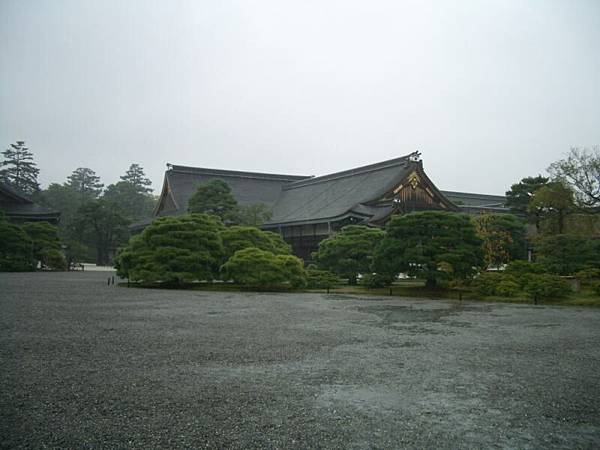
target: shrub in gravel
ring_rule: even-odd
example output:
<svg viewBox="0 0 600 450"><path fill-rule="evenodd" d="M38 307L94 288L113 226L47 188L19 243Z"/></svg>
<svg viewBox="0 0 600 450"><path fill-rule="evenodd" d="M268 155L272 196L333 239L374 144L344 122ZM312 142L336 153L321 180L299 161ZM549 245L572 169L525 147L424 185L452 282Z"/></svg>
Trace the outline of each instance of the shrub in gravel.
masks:
<svg viewBox="0 0 600 450"><path fill-rule="evenodd" d="M128 245L119 254L116 259L116 266L118 275L135 281L148 282L180 283L198 280L212 280L218 276L219 264L223 256L223 246L219 232L223 227L218 217L204 214L190 214L176 217L162 217L156 220L139 235L132 237Z"/></svg>
<svg viewBox="0 0 600 450"><path fill-rule="evenodd" d="M516 296L521 289L520 285L516 281L512 280L507 277L503 277L503 278L497 285L495 290L497 295L504 297L512 297Z"/></svg>
<svg viewBox="0 0 600 450"><path fill-rule="evenodd" d="M309 266L306 270L307 278L307 287L311 289L325 289L332 288L342 282L335 274L325 270L319 270L313 267Z"/></svg>
<svg viewBox="0 0 600 450"><path fill-rule="evenodd" d="M306 274L301 259L291 255L278 255L253 247L239 250L221 267L223 279L232 280L241 286L260 289L278 287L288 285L297 288L306 285Z"/></svg>
<svg viewBox="0 0 600 450"><path fill-rule="evenodd" d="M64 255L61 251L55 249L51 249L45 251L41 254L42 262L46 267L52 270L56 270L61 271L67 270L68 265L66 259Z"/></svg>
<svg viewBox="0 0 600 450"><path fill-rule="evenodd" d="M390 285L393 281L393 276L386 275L375 273L368 273L363 275L360 283L370 289L379 288L384 287Z"/></svg>
<svg viewBox="0 0 600 450"><path fill-rule="evenodd" d="M567 282L558 276L547 274L529 274L526 278L526 282L524 286L524 290L529 296L535 300L564 298L571 292L571 288Z"/></svg>
<svg viewBox="0 0 600 450"><path fill-rule="evenodd" d="M495 272L483 272L478 275L472 282L472 286L476 293L483 296L491 296L496 294L496 290L497 286L502 280L502 274Z"/></svg>
<svg viewBox="0 0 600 450"><path fill-rule="evenodd" d="M232 226L222 229L219 233L221 237L223 244L225 256L225 260L229 259L236 251L251 247L253 247L276 254L288 255L291 254L291 248L281 237L278 233L261 230L255 227L243 226Z"/></svg>

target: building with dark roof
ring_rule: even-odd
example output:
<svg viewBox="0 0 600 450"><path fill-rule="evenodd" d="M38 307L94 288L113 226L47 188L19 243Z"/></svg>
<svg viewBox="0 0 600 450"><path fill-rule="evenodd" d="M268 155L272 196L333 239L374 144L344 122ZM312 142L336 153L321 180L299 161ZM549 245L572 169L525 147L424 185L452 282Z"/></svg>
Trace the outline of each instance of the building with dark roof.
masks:
<svg viewBox="0 0 600 450"><path fill-rule="evenodd" d="M55 225L59 222L60 212L54 211L34 202L22 193L17 191L8 185L0 182L0 208L9 220L18 223L26 222L45 221Z"/></svg>
<svg viewBox="0 0 600 450"><path fill-rule="evenodd" d="M461 211L473 214L484 212L507 212L504 197L487 195L441 191L436 187L426 174L417 152L402 157L319 177L245 172L168 165L160 198L154 216L178 215L187 213L187 203L200 184L217 179L223 180L231 187L233 195L240 205L264 203L272 210L272 217L262 228L280 233L287 242L291 244L295 254L306 260L311 260L310 253L317 249L319 242L342 227L349 224L365 224L373 226L383 226L391 215L426 210Z"/></svg>

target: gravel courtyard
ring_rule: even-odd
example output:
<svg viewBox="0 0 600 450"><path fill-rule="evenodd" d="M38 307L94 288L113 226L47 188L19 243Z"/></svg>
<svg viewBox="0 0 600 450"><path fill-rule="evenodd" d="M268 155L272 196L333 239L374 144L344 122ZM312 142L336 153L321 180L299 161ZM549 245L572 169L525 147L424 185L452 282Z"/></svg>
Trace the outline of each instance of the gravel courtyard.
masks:
<svg viewBox="0 0 600 450"><path fill-rule="evenodd" d="M593 309L310 294L266 294L134 289L106 285L107 272L0 274L0 445L4 448L441 448L600 448L600 310Z"/></svg>

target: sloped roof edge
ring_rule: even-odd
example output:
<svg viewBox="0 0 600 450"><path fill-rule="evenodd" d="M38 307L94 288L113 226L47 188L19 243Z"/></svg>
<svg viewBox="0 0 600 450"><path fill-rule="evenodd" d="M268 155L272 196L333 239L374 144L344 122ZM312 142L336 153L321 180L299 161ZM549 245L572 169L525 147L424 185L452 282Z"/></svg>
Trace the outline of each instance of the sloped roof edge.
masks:
<svg viewBox="0 0 600 450"><path fill-rule="evenodd" d="M167 164L170 168L168 171L184 173L225 176L261 179L291 181L305 180L315 177L313 176L280 174L269 173L252 172L217 169L186 166Z"/></svg>
<svg viewBox="0 0 600 450"><path fill-rule="evenodd" d="M400 157L380 162L359 167L321 176L317 177L313 177L291 183L283 187L283 190L288 190L309 185L325 182L369 172L379 170L390 167L403 165L410 162L410 158L415 153L413 153Z"/></svg>

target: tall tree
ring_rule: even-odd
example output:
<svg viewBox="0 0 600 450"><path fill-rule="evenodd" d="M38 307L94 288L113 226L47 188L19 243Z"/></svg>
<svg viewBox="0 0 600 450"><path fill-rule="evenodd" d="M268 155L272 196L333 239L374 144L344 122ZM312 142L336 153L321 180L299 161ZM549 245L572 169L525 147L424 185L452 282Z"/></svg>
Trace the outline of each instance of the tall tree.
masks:
<svg viewBox="0 0 600 450"><path fill-rule="evenodd" d="M33 160L33 155L25 145L25 141L18 141L14 144L11 144L9 148L2 152L4 160L0 165L0 180L25 194L32 195L39 191L39 184L37 181L39 170Z"/></svg>
<svg viewBox="0 0 600 450"><path fill-rule="evenodd" d="M568 214L572 212L574 208L573 191L561 181L555 181L547 184L536 191L530 201L529 206L529 211L535 211L535 214L542 220L551 225L550 229L559 234L563 234L565 230L565 220Z"/></svg>
<svg viewBox="0 0 600 450"><path fill-rule="evenodd" d="M188 204L188 211L191 213L200 213L214 215L219 217L225 222L230 222L235 220L237 209L237 202L233 196L229 186L226 182L217 179L204 184L200 185L195 193L190 198Z"/></svg>
<svg viewBox="0 0 600 450"><path fill-rule="evenodd" d="M524 178L518 183L512 185L509 191L506 192L507 199L506 203L515 213L525 215L527 216L530 223L534 223L538 229L539 227L540 216L537 211L530 210L529 205L531 199L537 190L549 182L549 178L539 175L535 177L528 177Z"/></svg>
<svg viewBox="0 0 600 450"><path fill-rule="evenodd" d="M125 175L119 178L124 182L131 184L135 189L138 193L145 194L149 194L154 190L150 187L152 183L151 180L147 178L142 167L138 164L131 164Z"/></svg>
<svg viewBox="0 0 600 450"><path fill-rule="evenodd" d="M137 221L146 218L151 217L155 204L155 200L153 196L145 192L142 192L131 183L124 181L120 181L107 187L101 198L110 202L118 206L129 219L133 221Z"/></svg>
<svg viewBox="0 0 600 450"><path fill-rule="evenodd" d="M80 167L73 171L71 175L67 179L67 186L79 194L80 198L86 200L91 200L97 198L100 194L104 185L100 183L100 179L92 169Z"/></svg>
<svg viewBox="0 0 600 450"><path fill-rule="evenodd" d="M27 233L32 242L32 256L35 261L40 261L45 264L49 254L52 252L60 251L61 245L58 233L58 228L47 222L28 222L23 224L21 228Z"/></svg>
<svg viewBox="0 0 600 450"><path fill-rule="evenodd" d="M591 148L581 148L575 147L571 149L567 157L556 162L551 165L548 170L554 178L565 181L573 187L575 194L575 198L580 206L594 209L600 212L600 146L595 146Z"/></svg>
<svg viewBox="0 0 600 450"><path fill-rule="evenodd" d="M378 228L373 228L361 225L349 225L342 228L341 231L326 239L320 242L318 250L314 255L316 261L319 267L330 271L340 276L348 279L349 284L355 284L359 273L365 274L372 271L373 256L375 249L379 243L384 237L384 231Z"/></svg>
<svg viewBox="0 0 600 450"><path fill-rule="evenodd" d="M99 265L107 265L110 261L110 252L118 247L122 243L126 241L128 234L127 226L129 222L122 212L113 204L103 199L96 199L83 204L77 212L73 225L81 230L83 240L89 242L96 250L96 263Z"/></svg>
<svg viewBox="0 0 600 450"><path fill-rule="evenodd" d="M525 238L526 232L526 228L524 222L516 216L509 214L482 214L473 218L473 222L478 236L483 241L484 259L486 266L498 267L503 264L506 264L512 260L525 257L527 251Z"/></svg>
<svg viewBox="0 0 600 450"><path fill-rule="evenodd" d="M409 275L425 278L428 287L435 287L439 280L463 280L472 277L483 263L483 253L480 240L470 219L467 215L433 211L427 211L393 217L386 226L387 236L379 245L375 254L374 268L378 273L387 274L407 273Z"/></svg>

